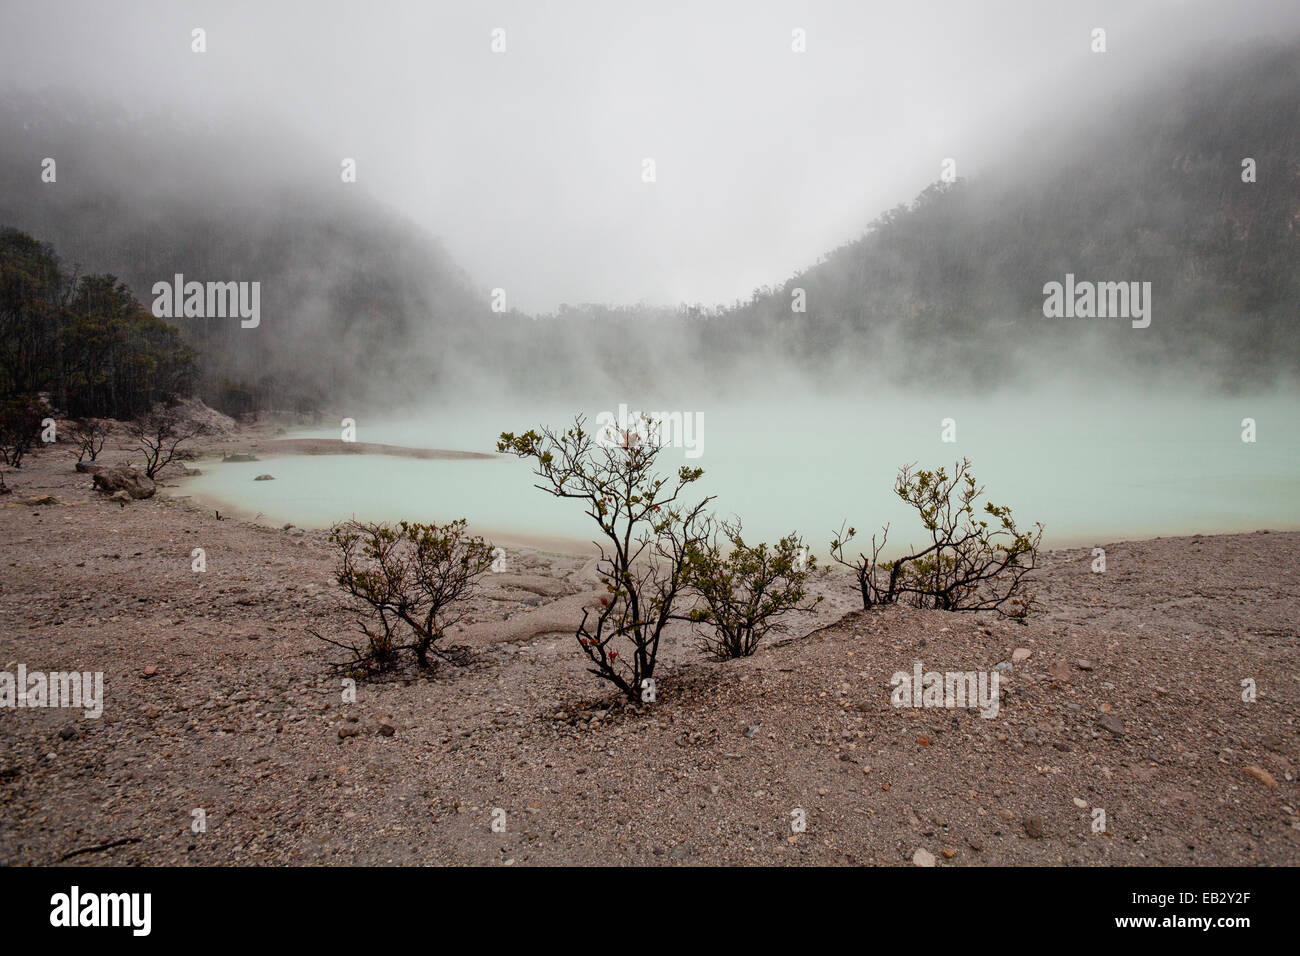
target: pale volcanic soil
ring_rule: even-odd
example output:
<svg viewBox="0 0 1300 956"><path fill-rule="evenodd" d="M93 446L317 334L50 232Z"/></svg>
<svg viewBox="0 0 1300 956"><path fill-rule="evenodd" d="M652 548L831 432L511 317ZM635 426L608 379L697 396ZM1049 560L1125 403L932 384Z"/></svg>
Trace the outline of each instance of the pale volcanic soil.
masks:
<svg viewBox="0 0 1300 956"><path fill-rule="evenodd" d="M344 638L353 618L341 608L325 534L224 519L184 498L160 496L122 506L90 490L90 476L73 472L74 452L62 445L39 451L4 476L14 493L0 500L0 669L103 671L106 701L100 720L70 710L0 709L0 863L19 866L67 862L90 864L908 864L931 853L939 865L1298 864L1296 719L1300 708L1300 533L1257 533L1105 543L1108 571L1093 574L1090 549L1051 552L1036 580L1043 609L1025 627L990 616L892 609L864 614L844 574L820 580L821 609L741 662L704 660L687 631L673 632L662 656L657 702L640 713L626 712L586 669L571 630L584 602L594 600L589 558L510 549L507 572L486 576L468 627L452 639L473 651L469 663L420 674L411 669L360 683L357 703L343 704L337 652L305 633L308 626ZM1005 676L999 714L892 707L890 677L919 659L927 670L990 670L1022 648L1032 653ZM207 572L191 571L193 548L206 549ZM1105 831L1093 832L1094 808L1105 810ZM1258 688L1254 703L1241 699L1247 678ZM206 815L206 832L191 832L198 808ZM127 456L112 442L103 461ZM791 831L801 809L807 829Z"/></svg>

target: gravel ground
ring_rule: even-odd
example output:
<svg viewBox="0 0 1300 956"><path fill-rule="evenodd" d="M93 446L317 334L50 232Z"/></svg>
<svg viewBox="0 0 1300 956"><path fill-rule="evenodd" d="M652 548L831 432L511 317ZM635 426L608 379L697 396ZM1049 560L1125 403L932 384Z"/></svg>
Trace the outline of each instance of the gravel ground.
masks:
<svg viewBox="0 0 1300 956"><path fill-rule="evenodd" d="M506 573L490 575L456 641L472 652L468 663L362 681L354 703L344 703L336 653L306 633L309 626L342 637L351 627L331 577L332 557L322 532L225 520L179 496L120 505L94 493L66 447L54 446L4 474L14 494L0 498L0 670L104 672L104 716L63 709L0 708L0 862L11 865L86 864L824 864L961 865L1296 864L1300 859L1295 727L1300 696L1300 533L1257 533L1106 544L1107 572L1093 574L1090 550L1049 552L1037 586L1044 611L1022 626L993 617L899 609L862 613L846 576L831 574L816 585L827 601L749 659L721 664L702 659L688 631L673 631L660 665L658 702L639 713L623 709L588 672L567 623L588 598L589 558L511 549ZM999 713L988 720L972 709L892 707L890 676L920 660L928 671L1000 671ZM207 571L191 571L191 551L205 549ZM1258 699L1242 700L1249 679Z"/></svg>

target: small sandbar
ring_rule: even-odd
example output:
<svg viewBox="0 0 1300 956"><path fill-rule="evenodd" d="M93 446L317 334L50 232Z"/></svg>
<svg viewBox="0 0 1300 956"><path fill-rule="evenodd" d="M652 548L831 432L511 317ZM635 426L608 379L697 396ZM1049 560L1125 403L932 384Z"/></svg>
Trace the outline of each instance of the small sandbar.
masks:
<svg viewBox="0 0 1300 956"><path fill-rule="evenodd" d="M326 455L381 455L430 460L482 460L502 457L491 453L441 449L431 449L365 442L345 442L340 439L320 438L263 439L249 450L254 454Z"/></svg>

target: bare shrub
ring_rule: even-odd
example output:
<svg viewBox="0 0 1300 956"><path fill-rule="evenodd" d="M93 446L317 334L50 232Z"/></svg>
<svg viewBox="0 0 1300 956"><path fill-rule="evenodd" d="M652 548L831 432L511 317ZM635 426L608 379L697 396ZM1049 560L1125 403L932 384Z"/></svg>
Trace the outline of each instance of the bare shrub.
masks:
<svg viewBox="0 0 1300 956"><path fill-rule="evenodd" d="M151 479L156 479L161 471L174 461L182 459L188 453L179 446L207 433L207 426L203 423L186 417L180 409L159 405L149 412L134 419L127 426L128 433L138 444L145 457L145 475Z"/></svg>
<svg viewBox="0 0 1300 956"><path fill-rule="evenodd" d="M94 462L114 428L112 420L88 418L74 420L68 430L72 441L78 445L78 463L87 460Z"/></svg>
<svg viewBox="0 0 1300 956"><path fill-rule="evenodd" d="M704 509L712 497L689 505L682 500L686 488L702 476L703 470L681 466L673 483L655 471L661 449L657 423L643 415L641 425L602 442L583 428L584 418L577 416L574 426L562 432L548 430L501 434L497 449L532 461L541 483L535 487L557 497L581 500L600 530L598 571L607 593L593 619L592 608L585 609L575 637L591 664L588 671L617 686L631 702L638 702L654 674L662 631L671 619L684 619L676 607L685 587L688 550L702 542L705 531Z"/></svg>
<svg viewBox="0 0 1300 956"><path fill-rule="evenodd" d="M37 399L26 395L13 395L0 401L0 458L10 467L19 468L23 459L38 439L41 429L41 422L47 411Z"/></svg>
<svg viewBox="0 0 1300 956"><path fill-rule="evenodd" d="M352 652L353 658L348 664L371 668L392 664L401 650L413 650L418 666L428 668L430 653L441 654L436 644L463 615L457 607L472 596L479 577L492 567L492 544L466 533L466 521L462 519L440 526L402 521L397 524L348 522L332 527L329 539L339 552L337 580L361 610L358 622L367 644L360 647L326 638L312 630L315 637Z"/></svg>

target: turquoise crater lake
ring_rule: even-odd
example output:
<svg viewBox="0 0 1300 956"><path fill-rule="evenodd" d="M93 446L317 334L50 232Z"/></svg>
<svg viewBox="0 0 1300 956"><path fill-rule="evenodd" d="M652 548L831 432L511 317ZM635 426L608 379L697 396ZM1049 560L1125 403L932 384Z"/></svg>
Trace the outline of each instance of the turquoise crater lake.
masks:
<svg viewBox="0 0 1300 956"><path fill-rule="evenodd" d="M890 400L808 399L797 394L758 402L628 403L634 408L701 413L700 456L688 458L680 447L664 449L665 472L687 463L705 470L698 492L717 495L716 511L743 518L747 538L771 540L796 529L819 555L843 520L867 534L891 522L890 541L900 546L922 537L918 523L890 491L898 467L907 461L932 468L965 456L993 502L1011 506L1021 525L1041 520L1049 547L1077 546L1166 535L1300 528L1300 419L1294 397L1099 397ZM536 489L528 463L509 457L463 460L429 460L355 455L278 455L250 463L202 462L203 473L173 490L215 507L272 522L320 528L342 519L444 521L466 516L474 530L505 544L587 547L594 526L578 502L558 500ZM357 441L493 453L499 432L568 424L582 410L590 423L628 399L617 397L601 405L530 407L510 403L431 408L426 414L381 420L357 417ZM304 429L289 437L338 438L337 429ZM1256 421L1257 441L1242 442L1242 419ZM954 420L957 441L941 442L941 421ZM275 481L253 480L269 472Z"/></svg>

